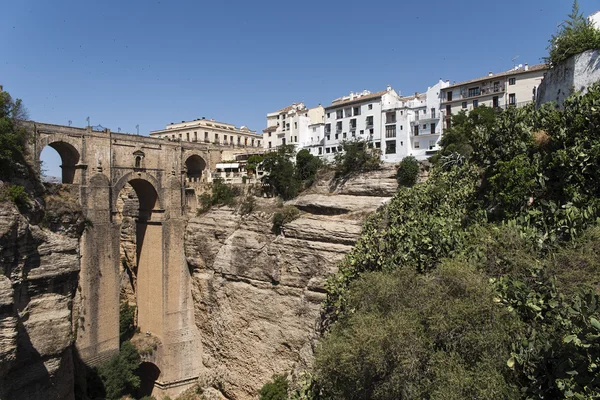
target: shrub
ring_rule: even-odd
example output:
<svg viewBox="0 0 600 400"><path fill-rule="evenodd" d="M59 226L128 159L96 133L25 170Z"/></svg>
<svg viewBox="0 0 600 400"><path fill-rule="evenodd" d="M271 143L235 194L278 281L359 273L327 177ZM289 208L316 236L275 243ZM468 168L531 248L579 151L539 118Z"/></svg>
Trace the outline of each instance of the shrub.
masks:
<svg viewBox="0 0 600 400"><path fill-rule="evenodd" d="M24 155L25 139L25 130L20 126L20 122L27 119L27 113L20 99L14 100L7 91L0 91L0 179L9 180L17 175L26 176L23 172L25 161Z"/></svg>
<svg viewBox="0 0 600 400"><path fill-rule="evenodd" d="M261 163L263 162L264 158L262 155L253 155L248 158L247 166L246 164L246 170L249 172L256 173L256 170Z"/></svg>
<svg viewBox="0 0 600 400"><path fill-rule="evenodd" d="M288 388L288 383L286 375L274 375L272 378L272 382L267 383L260 389L259 394L261 400L288 400L287 392Z"/></svg>
<svg viewBox="0 0 600 400"><path fill-rule="evenodd" d="M561 24L557 33L551 37L548 48L549 54L543 60L553 65L555 65L566 60L570 57L585 51L600 48L600 30L596 29L592 23L580 13L577 0L573 4L572 11L566 20Z"/></svg>
<svg viewBox="0 0 600 400"><path fill-rule="evenodd" d="M212 206L219 206L224 205L234 207L236 203L236 198L240 193L240 189L229 184L225 184L221 178L213 179L211 193L204 193L198 197L200 205L197 211L197 215L206 212L212 208Z"/></svg>
<svg viewBox="0 0 600 400"><path fill-rule="evenodd" d="M320 159L314 156L306 149L302 149L297 153L296 158L296 172L299 179L303 181L313 181L315 177L317 172L321 165Z"/></svg>
<svg viewBox="0 0 600 400"><path fill-rule="evenodd" d="M20 185L10 185L6 190L5 195L8 199L14 203L18 207L26 207L28 204L30 198L24 187Z"/></svg>
<svg viewBox="0 0 600 400"><path fill-rule="evenodd" d="M294 155L294 146L280 146L277 150L264 155L263 168L267 175L262 178L264 183L266 183L273 188L274 192L285 200L295 198L301 187L301 183L298 177L295 166L292 160Z"/></svg>
<svg viewBox="0 0 600 400"><path fill-rule="evenodd" d="M122 343L120 352L98 368L98 373L103 383L106 395L106 399L113 400L119 400L123 395L132 393L140 387L140 379L135 373L141 361L139 353L131 342L127 341Z"/></svg>
<svg viewBox="0 0 600 400"><path fill-rule="evenodd" d="M300 216L300 211L296 207L290 206L284 206L281 212L276 212L273 216L273 223L272 232L277 235L281 235L281 229L284 224L291 222Z"/></svg>
<svg viewBox="0 0 600 400"><path fill-rule="evenodd" d="M120 303L119 328L119 333L120 341L123 342L130 339L133 335L135 331L135 315L136 307L130 305L125 301Z"/></svg>
<svg viewBox="0 0 600 400"><path fill-rule="evenodd" d="M359 140L355 141L346 141L342 142L342 151L336 153L335 156L334 161L336 172L338 176L344 176L353 173L368 171L378 169L381 163L379 150L374 149L370 149L365 141Z"/></svg>
<svg viewBox="0 0 600 400"><path fill-rule="evenodd" d="M256 201L253 195L248 195L241 201L239 209L239 213L242 215L246 215L250 214L255 210L256 206Z"/></svg>
<svg viewBox="0 0 600 400"><path fill-rule="evenodd" d="M411 186L415 184L417 180L419 172L420 166L418 161L412 156L408 156L403 159L400 163L397 173L397 180L400 185Z"/></svg>

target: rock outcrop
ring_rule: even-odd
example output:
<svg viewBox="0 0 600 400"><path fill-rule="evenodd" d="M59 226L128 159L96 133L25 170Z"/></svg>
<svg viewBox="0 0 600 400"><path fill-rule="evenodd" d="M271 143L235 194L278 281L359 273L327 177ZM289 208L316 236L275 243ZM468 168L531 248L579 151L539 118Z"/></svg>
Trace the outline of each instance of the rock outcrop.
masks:
<svg viewBox="0 0 600 400"><path fill-rule="evenodd" d="M217 388L229 399L253 399L261 386L269 380L273 374L294 373L311 364L322 302L325 298L324 286L327 276L336 271L338 262L349 252L359 236L364 218L391 197L396 190L395 168L388 169L358 176L336 185L327 180L319 182L310 192L289 203L303 211L299 218L283 226L281 235L277 236L271 232L273 213L278 211L274 199L260 199L258 207L264 209L246 216L234 215L231 208L219 208L194 218L188 224L185 241L186 256L193 275L194 287L195 319L202 336L204 372L201 381L202 386ZM370 190L362 190L360 186L367 186Z"/></svg>
<svg viewBox="0 0 600 400"><path fill-rule="evenodd" d="M0 203L0 262L2 269L0 276L0 399L51 399L68 400L74 398L74 356L71 345L74 337L72 316L73 300L78 284L79 262L79 236L84 226L84 221L78 208L76 198L64 188L46 196L46 213L33 210L29 216L25 216L10 202ZM31 220L42 216L39 224L32 224Z"/></svg>

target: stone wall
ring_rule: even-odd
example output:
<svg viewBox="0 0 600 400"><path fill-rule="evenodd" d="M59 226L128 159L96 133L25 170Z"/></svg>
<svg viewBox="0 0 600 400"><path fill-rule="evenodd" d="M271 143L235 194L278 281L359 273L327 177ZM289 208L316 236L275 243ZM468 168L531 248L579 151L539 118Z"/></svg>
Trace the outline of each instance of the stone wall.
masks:
<svg viewBox="0 0 600 400"><path fill-rule="evenodd" d="M564 62L551 68L546 74L538 90L537 95L536 106L539 107L543 104L549 102L556 102L558 107L562 107L566 98L575 91L586 92L588 87L595 83L600 81L600 49L597 49L584 52L570 58Z"/></svg>

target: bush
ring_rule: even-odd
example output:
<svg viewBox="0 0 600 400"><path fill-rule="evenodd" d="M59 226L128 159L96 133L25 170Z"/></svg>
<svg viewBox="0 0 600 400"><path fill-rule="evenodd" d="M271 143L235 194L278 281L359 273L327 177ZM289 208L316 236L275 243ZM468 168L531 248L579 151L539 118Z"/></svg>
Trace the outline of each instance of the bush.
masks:
<svg viewBox="0 0 600 400"><path fill-rule="evenodd" d="M268 153L264 156L263 170L268 174L262 178L263 182L271 186L276 194L286 200L295 198L301 187L301 183L296 172L296 168L292 160L294 155L294 147L290 145L288 146L281 146L275 151Z"/></svg>
<svg viewBox="0 0 600 400"><path fill-rule="evenodd" d="M412 156L408 156L403 159L400 163L397 173L397 180L400 185L411 186L415 184L417 180L419 174L420 166L418 161Z"/></svg>
<svg viewBox="0 0 600 400"><path fill-rule="evenodd" d="M588 50L591 50L600 48L600 30L596 29L592 23L580 13L577 0L573 4L572 11L567 20L562 23L557 33L551 37L548 48L549 54L544 60L552 65L560 63L572 56Z"/></svg>
<svg viewBox="0 0 600 400"><path fill-rule="evenodd" d="M296 172L299 179L303 181L314 181L317 172L321 165L320 159L314 156L306 149L302 149L297 153L296 158Z"/></svg>
<svg viewBox="0 0 600 400"><path fill-rule="evenodd" d="M337 176L345 176L354 173L374 170L379 168L381 163L379 150L374 149L370 149L365 141L359 140L355 141L346 141L342 142L342 151L335 154L334 162Z"/></svg>
<svg viewBox="0 0 600 400"><path fill-rule="evenodd" d="M291 222L300 216L300 211L296 207L290 206L284 206L281 212L276 212L273 216L273 223L272 232L277 235L280 235L282 231L281 230L284 224Z"/></svg>
<svg viewBox="0 0 600 400"><path fill-rule="evenodd" d="M272 382L267 383L260 389L259 394L261 400L287 400L288 398L287 394L288 386L287 377L284 375L274 375L272 378Z"/></svg>
<svg viewBox="0 0 600 400"><path fill-rule="evenodd" d="M240 189L229 184L225 184L221 178L215 178L212 183L212 194L204 193L198 197L200 205L197 211L198 215L202 213L206 212L212 208L212 206L220 206L224 205L232 207L236 206L236 197L240 195Z"/></svg>
<svg viewBox="0 0 600 400"><path fill-rule="evenodd" d="M5 190L5 197L14 203L19 208L28 206L30 198L24 187L20 185L10 185Z"/></svg>
<svg viewBox="0 0 600 400"><path fill-rule="evenodd" d="M140 387L140 379L135 373L141 361L139 353L131 342L127 341L122 343L120 352L98 368L98 373L103 383L106 395L106 399L113 400L119 400L123 395L133 393Z"/></svg>
<svg viewBox="0 0 600 400"><path fill-rule="evenodd" d="M246 215L250 214L255 210L256 206L256 201L253 195L248 195L241 201L239 209L239 213L242 215Z"/></svg>
<svg viewBox="0 0 600 400"><path fill-rule="evenodd" d="M24 150L25 144L25 130L20 126L20 122L27 119L27 113L20 99L13 100L9 93L4 91L0 91L0 177L4 180L9 180L17 176L26 177L23 172L25 164Z"/></svg>
<svg viewBox="0 0 600 400"><path fill-rule="evenodd" d="M135 332L135 315L136 307L130 305L125 301L120 303L119 333L120 341L123 342L131 338Z"/></svg>

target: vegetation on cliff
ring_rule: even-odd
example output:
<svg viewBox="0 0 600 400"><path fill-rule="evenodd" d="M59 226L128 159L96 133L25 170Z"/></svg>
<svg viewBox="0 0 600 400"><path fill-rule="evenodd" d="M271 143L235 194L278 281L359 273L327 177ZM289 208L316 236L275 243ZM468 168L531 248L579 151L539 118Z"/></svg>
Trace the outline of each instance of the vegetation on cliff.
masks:
<svg viewBox="0 0 600 400"><path fill-rule="evenodd" d="M465 398L514 399L594 398L600 395L600 314L598 309L600 274L599 264L600 230L598 226L600 183L597 173L600 165L600 85L583 95L570 96L561 112L548 105L538 110L531 107L500 112L483 108L473 113L453 116L453 130L444 138L444 149L427 182L402 188L388 205L369 218L355 250L347 256L338 273L330 278L324 320L324 335L316 353L312 397L338 399L461 399Z"/></svg>
<svg viewBox="0 0 600 400"><path fill-rule="evenodd" d="M591 22L580 13L578 2L579 1L575 0L573 4L572 11L568 18L559 25L558 32L551 37L548 48L549 54L544 60L552 65L554 65L564 61L570 57L585 51L600 48L600 30L595 28Z"/></svg>

